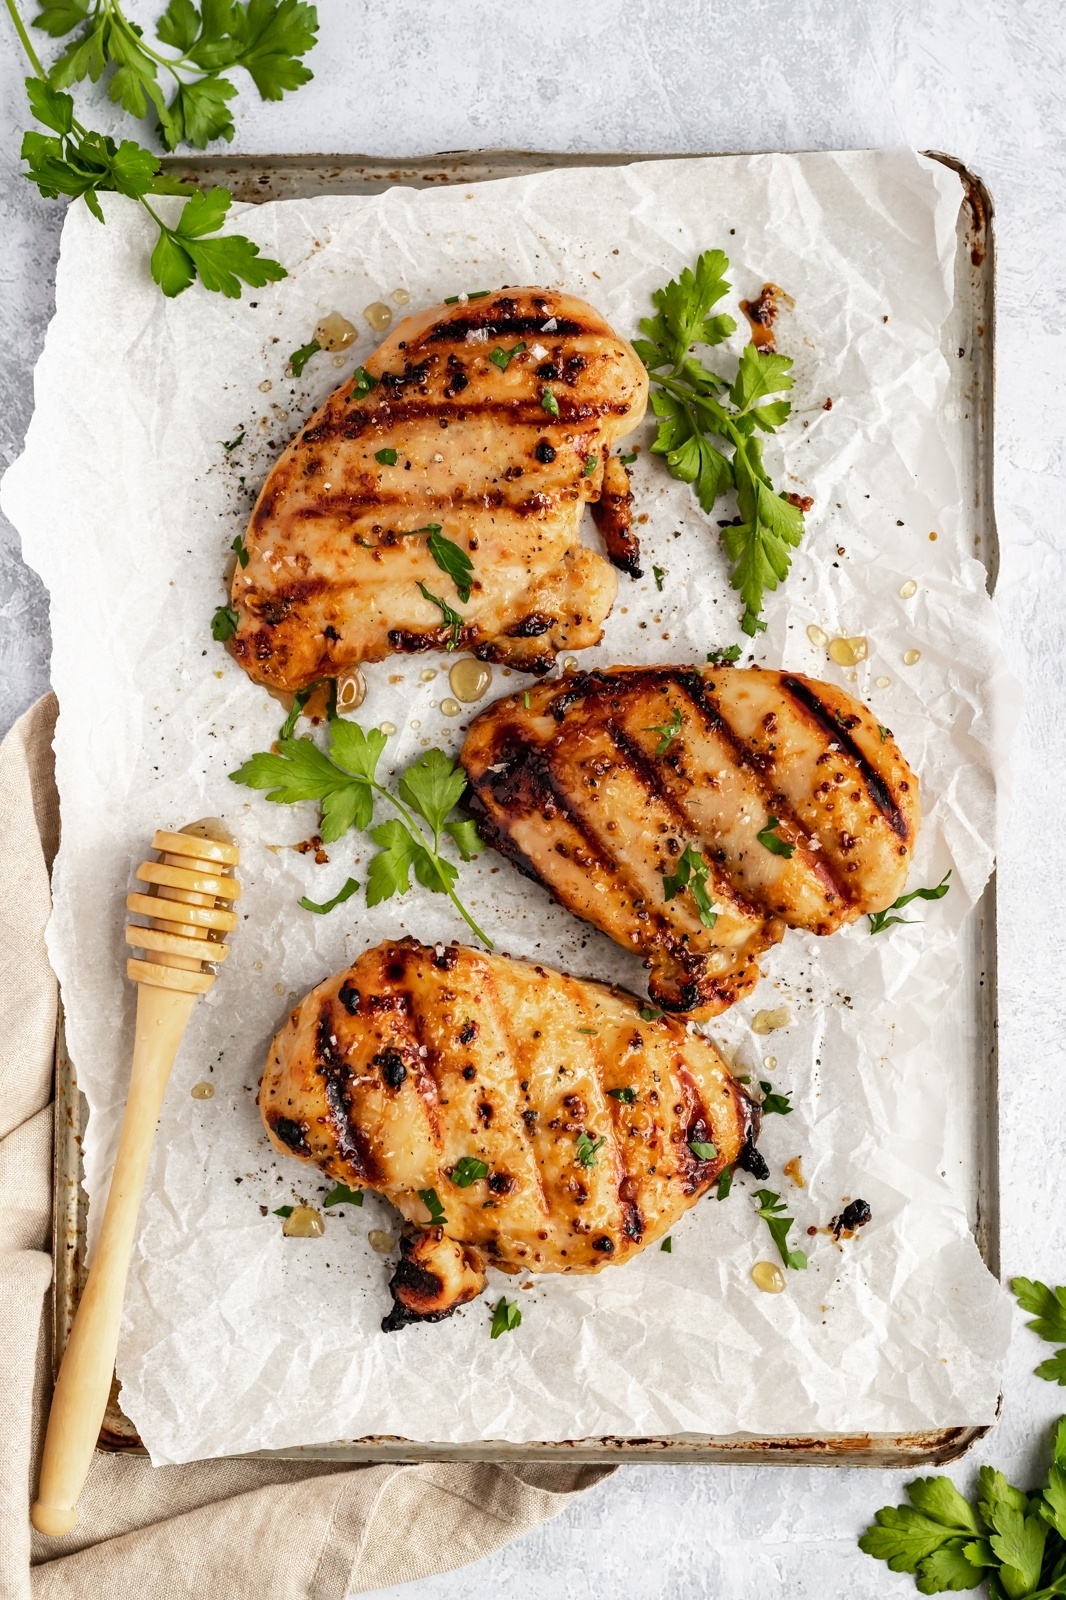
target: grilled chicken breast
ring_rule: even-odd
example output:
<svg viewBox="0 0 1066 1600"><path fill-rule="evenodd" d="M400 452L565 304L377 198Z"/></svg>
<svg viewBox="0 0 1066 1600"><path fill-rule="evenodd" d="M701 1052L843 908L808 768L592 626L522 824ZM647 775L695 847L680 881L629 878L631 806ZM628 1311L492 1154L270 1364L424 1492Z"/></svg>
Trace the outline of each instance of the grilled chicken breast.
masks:
<svg viewBox="0 0 1066 1600"><path fill-rule="evenodd" d="M614 601L618 581L606 560L578 542L583 505L598 502L605 545L616 564L639 576L626 468L609 451L643 419L648 375L634 352L588 304L567 295L526 287L432 309L403 320L358 373L334 393L292 441L264 484L243 540L249 563L234 570L231 601L239 620L231 651L254 680L291 691L393 653L461 647L483 658L543 673L559 651L595 644ZM469 601L461 601L456 583L434 560L431 530L459 547L472 564ZM453 623L420 584L462 619Z"/></svg>
<svg viewBox="0 0 1066 1600"><path fill-rule="evenodd" d="M569 675L491 704L472 724L461 756L472 790L469 803L483 837L566 906L647 961L651 999L666 1010L704 1018L722 1012L756 984L760 975L757 956L792 927L826 935L863 914L889 906L903 888L920 820L917 780L893 740L864 706L836 687L787 672L719 667L614 668Z"/></svg>
<svg viewBox="0 0 1066 1600"><path fill-rule="evenodd" d="M623 1261L660 1238L728 1167L739 1161L766 1173L753 1143L758 1114L709 1041L669 1018L646 1022L633 995L532 965L454 945L432 949L406 938L370 949L345 972L317 986L296 1006L271 1046L258 1100L268 1136L277 1150L315 1164L332 1179L382 1192L407 1219L386 1330L412 1320L437 1320L482 1291L488 1264L507 1272L589 1273Z"/></svg>

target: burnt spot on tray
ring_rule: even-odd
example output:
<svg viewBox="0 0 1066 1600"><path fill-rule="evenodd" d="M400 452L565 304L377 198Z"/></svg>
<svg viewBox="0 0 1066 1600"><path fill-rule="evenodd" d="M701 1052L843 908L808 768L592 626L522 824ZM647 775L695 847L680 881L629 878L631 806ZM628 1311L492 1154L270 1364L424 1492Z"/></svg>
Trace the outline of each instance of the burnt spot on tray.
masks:
<svg viewBox="0 0 1066 1600"><path fill-rule="evenodd" d="M872 1214L870 1206L865 1200L859 1198L850 1202L838 1216L832 1219L830 1226L834 1236L838 1241L843 1237L849 1237L871 1220Z"/></svg>

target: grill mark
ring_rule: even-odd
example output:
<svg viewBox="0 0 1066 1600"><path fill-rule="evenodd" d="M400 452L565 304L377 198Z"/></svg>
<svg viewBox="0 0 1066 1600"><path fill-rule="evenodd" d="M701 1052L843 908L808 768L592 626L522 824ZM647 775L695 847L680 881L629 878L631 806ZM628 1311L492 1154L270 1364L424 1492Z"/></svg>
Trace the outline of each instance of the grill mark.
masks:
<svg viewBox="0 0 1066 1600"><path fill-rule="evenodd" d="M616 1105L618 1113L624 1113L626 1108L619 1102L612 1103L604 1091L605 1064L603 1048L598 1034L582 1038L590 1063L590 1073L599 1096L599 1111L606 1116L612 1154L618 1159L612 1163L614 1172L621 1174L616 1177L615 1190L620 1220L620 1229L624 1237L639 1243L644 1233L644 1219L638 1206L625 1191L634 1188L634 1176L628 1169L625 1158L626 1141L619 1138L615 1127ZM581 991L572 979L566 979L567 998L586 1026L594 1019L586 1012ZM636 1182L639 1193L639 1177Z"/></svg>
<svg viewBox="0 0 1066 1600"><path fill-rule="evenodd" d="M423 1038L423 1020L410 973L411 963L426 954L423 947L395 944L385 947L381 964L382 983L399 986L393 992L403 996L402 1027L403 1031L402 1042L408 1048L403 1052L421 1102L431 1143L439 1155L443 1147L439 1110L440 1086L435 1070L436 1054L434 1047Z"/></svg>
<svg viewBox="0 0 1066 1600"><path fill-rule="evenodd" d="M615 888L628 894L634 922L641 934L641 944L658 944L671 953L677 948L678 940L672 926L661 910L647 906L643 889L629 873L626 864L608 852L583 815L575 809L572 799L556 780L548 754L540 747L526 747L507 773L492 777L488 785L493 798L505 813L529 809L538 809L537 800L546 797L562 820L572 828L607 879L612 881ZM534 792L526 801L517 784L512 789L507 781L516 772L522 777L528 777ZM543 884L560 904L566 904L555 887L534 868L533 874L537 881ZM636 918L635 904L638 900L648 912L650 924ZM574 912L588 922L594 920L586 911Z"/></svg>
<svg viewBox="0 0 1066 1600"><path fill-rule="evenodd" d="M423 342L439 344L449 341L465 344L469 333L484 330L488 336L496 338L542 334L544 322L552 318L549 310L536 316L506 315L494 318L481 318L461 315L442 320L421 337ZM603 331L569 318L556 318L557 327L548 333L552 339L584 336L603 337Z"/></svg>
<svg viewBox="0 0 1066 1600"><path fill-rule="evenodd" d="M323 1000L315 1030L314 1047L317 1073L322 1078L325 1097L340 1156L360 1181L371 1186L381 1182L381 1172L366 1134L352 1115L350 1089L351 1071L334 1040L336 1032L331 1000Z"/></svg>
<svg viewBox="0 0 1066 1600"><path fill-rule="evenodd" d="M304 429L298 437L300 443L316 448L337 438L356 440L370 429L391 429L410 422L423 422L428 419L460 421L487 416L507 418L507 427L526 426L540 434L549 426L593 422L607 415L626 416L631 408L629 401L612 404L606 401L579 400L564 391L556 396L561 411L557 418L548 418L536 397L449 399L428 397L421 399L408 398L376 404L373 409L356 404L350 407L341 399L320 422Z"/></svg>
<svg viewBox="0 0 1066 1600"><path fill-rule="evenodd" d="M353 523L377 510L386 512L397 510L409 511L412 517L431 517L435 514L445 517L467 510L494 512L498 518L509 514L525 519L549 509L557 511L568 499L563 485L547 494L537 491L522 499L510 500L501 492L487 490L483 493L457 493L446 495L420 497L416 506L412 506L410 493L402 490L394 492L340 493L328 496L318 495L314 501L293 509L290 515L294 521L313 521L329 517L344 518ZM422 523L415 529L389 529L379 536L375 549L401 548L401 541L423 531Z"/></svg>
<svg viewBox="0 0 1066 1600"><path fill-rule="evenodd" d="M550 1223L552 1212L535 1143L534 1132L540 1120L527 1120L522 1113L519 1085L532 1080L525 1041L517 1037L508 1017L500 994L494 967L486 967L482 991L486 1011L491 1017L496 1036L504 1041L509 1053L509 1081L515 1085L514 1112L511 1118L510 1138L523 1141L528 1155L527 1170L532 1171L534 1187L529 1199L534 1203L538 1202L544 1216ZM544 1111L542 1106L533 1109Z"/></svg>
<svg viewBox="0 0 1066 1600"><path fill-rule="evenodd" d="M790 675L783 675L780 680L782 686L815 723L836 742L857 768L873 804L892 830L902 842L909 844L911 840L911 830L907 820L889 786L858 747L848 730L840 724L834 714L806 683Z"/></svg>
<svg viewBox="0 0 1066 1600"><path fill-rule="evenodd" d="M705 722L729 747L736 766L748 774L768 814L776 815L798 834L807 859L807 870L820 884L829 899L837 898L847 905L852 897L850 887L838 880L820 854L810 849L810 832L784 796L774 789L773 782L743 740L727 721L718 702L710 696L706 682L697 670L675 672L673 679ZM766 907L763 915L777 915L772 907Z"/></svg>
<svg viewBox="0 0 1066 1600"><path fill-rule="evenodd" d="M647 758L644 752L613 719L609 718L605 725L605 730L619 754L645 787L663 804L685 842L692 837L695 831L693 824L673 793L664 783L659 772ZM738 912L761 925L766 917L765 909L749 901L727 876L721 863L712 859L707 861L715 886L715 896L731 902Z"/></svg>
<svg viewBox="0 0 1066 1600"><path fill-rule="evenodd" d="M712 1181L721 1163L718 1154L708 1162L701 1161L691 1149L691 1141L714 1143L717 1152L717 1134L694 1077L684 1062L676 1058L673 1065L683 1106L684 1140L677 1144L679 1176L684 1193L692 1196Z"/></svg>

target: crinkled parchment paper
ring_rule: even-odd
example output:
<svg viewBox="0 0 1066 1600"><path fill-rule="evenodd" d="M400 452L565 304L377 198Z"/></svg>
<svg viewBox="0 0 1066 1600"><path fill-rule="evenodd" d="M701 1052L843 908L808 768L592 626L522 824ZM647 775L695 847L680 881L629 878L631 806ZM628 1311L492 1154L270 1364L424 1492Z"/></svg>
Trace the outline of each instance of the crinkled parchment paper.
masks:
<svg viewBox="0 0 1066 1600"><path fill-rule="evenodd" d="M1002 658L958 478L963 418L951 399L945 325L951 303L960 181L942 166L908 152L676 161L571 171L460 188L237 207L237 223L291 268L288 280L232 303L196 290L167 303L147 278L148 226L137 206L108 196L106 228L72 206L26 452L4 481L4 505L51 592L63 834L49 947L62 982L70 1047L91 1111L84 1161L94 1205L106 1181L124 1094L136 995L124 975L124 895L154 830L212 813L226 818L242 844L243 918L217 985L195 1012L165 1104L132 1265L119 1361L123 1403L158 1462L382 1433L439 1441L724 1432L894 1431L992 1420L1009 1312L967 1229L962 1118L973 1101L972 1054L960 1049L958 932L991 872ZM367 913L360 895L326 918L301 911L298 896L324 900L367 864L367 840L354 834L331 848L328 866L287 848L313 832L313 808L276 808L226 775L276 736L281 712L209 637L228 549L270 464L302 417L374 347L362 309L406 287L412 310L460 291L526 282L563 286L592 300L622 333L632 334L654 288L711 245L728 251L735 301L772 279L796 299L778 323L779 346L796 358L795 416L766 455L781 484L814 497L806 543L755 647L758 659L842 682L869 702L920 772L925 816L912 885L954 874L947 899L913 908L922 922L872 937L866 921L824 941L793 933L768 958L756 996L710 1028L745 1069L792 1093L794 1115L768 1117L762 1146L812 1260L777 1297L755 1290L749 1268L774 1253L743 1178L724 1205L708 1199L675 1228L673 1246L592 1278L504 1281L445 1324L381 1335L389 1264L366 1241L395 1218L380 1200L330 1213L324 1239L285 1240L273 1207L326 1194L312 1171L268 1151L253 1101L268 1042L296 996L385 936L466 937L449 903L420 889ZM623 579L604 642L583 663L688 662L740 637L722 555L691 494L643 451L634 471L648 578ZM461 894L499 949L640 989L640 964L566 913L491 852L461 871ZM388 762L401 767L429 741L457 750L466 719L441 716L448 661L418 656L369 667L364 723L394 722ZM320 354L298 382L284 376L287 355L335 308L363 329L342 365ZM807 640L807 625L870 639L869 659L849 673ZM872 1223L838 1247L820 1228L853 1196L871 1203ZM522 1302L521 1330L490 1342L490 1305L504 1287ZM754 1012L785 1005L791 1025L765 1038L749 1030ZM792 1187L781 1166L799 1154L808 1187ZM492 694L523 686L496 668ZM193 1100L189 1087L206 1078L215 1097Z"/></svg>

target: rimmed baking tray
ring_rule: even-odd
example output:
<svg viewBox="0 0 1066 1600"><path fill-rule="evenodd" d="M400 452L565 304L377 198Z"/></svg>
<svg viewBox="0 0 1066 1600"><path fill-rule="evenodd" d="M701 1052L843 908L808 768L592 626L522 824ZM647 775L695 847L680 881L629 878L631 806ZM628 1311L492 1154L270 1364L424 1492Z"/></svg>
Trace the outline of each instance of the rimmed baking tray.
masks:
<svg viewBox="0 0 1066 1600"><path fill-rule="evenodd" d="M898 1434L616 1436L519 1444L488 1440L472 1444L421 1443L383 1435L258 1455L345 1461L571 1461L601 1463L650 1458L676 1463L735 1463L901 1467L940 1464L960 1457L988 1428L971 1426ZM959 421L964 525L969 525L973 553L986 567L990 592L995 586L999 556L993 497L994 345L994 250L992 201L982 181L951 156L927 152L959 174L963 193L957 232L954 308L945 331L945 348L953 353L948 404ZM224 184L238 200L256 202L331 194L374 194L398 184L421 188L593 165L620 165L664 157L620 154L585 156L505 152L453 152L417 159L314 156L207 157L166 161L167 170L202 185ZM949 1048L967 1062L972 1093L968 1103L957 1107L957 1141L966 1182L967 1217L984 1261L994 1275L999 1276L998 1084L995 878L959 934L964 977L951 1005ZM54 1178L54 1361L57 1368L68 1338L84 1281L88 1200L82 1184L82 1138L87 1113L66 1048L61 1018L57 1034ZM99 1450L145 1453L135 1429L121 1411L115 1380L98 1443Z"/></svg>

